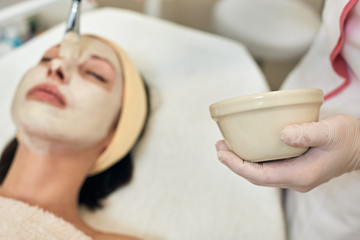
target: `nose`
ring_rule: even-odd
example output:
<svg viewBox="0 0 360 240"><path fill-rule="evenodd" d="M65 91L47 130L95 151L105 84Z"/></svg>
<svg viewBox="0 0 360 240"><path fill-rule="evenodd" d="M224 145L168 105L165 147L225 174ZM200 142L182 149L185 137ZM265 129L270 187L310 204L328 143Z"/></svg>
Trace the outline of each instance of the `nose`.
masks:
<svg viewBox="0 0 360 240"><path fill-rule="evenodd" d="M65 59L70 59L75 60L73 59L78 59L80 54L80 48L81 48L79 35L73 32L68 32L65 36L63 40L60 45L59 56Z"/></svg>
<svg viewBox="0 0 360 240"><path fill-rule="evenodd" d="M68 84L69 82L68 74L67 73L65 64L63 60L57 59L53 59L50 64L47 71L47 77L51 80L56 81L62 84Z"/></svg>

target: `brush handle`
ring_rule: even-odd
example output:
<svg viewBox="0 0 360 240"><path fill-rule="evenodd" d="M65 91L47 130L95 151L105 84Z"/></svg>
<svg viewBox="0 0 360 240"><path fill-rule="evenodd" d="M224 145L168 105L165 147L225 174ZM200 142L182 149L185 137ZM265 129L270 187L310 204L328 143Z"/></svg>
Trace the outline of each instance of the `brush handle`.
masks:
<svg viewBox="0 0 360 240"><path fill-rule="evenodd" d="M79 26L81 6L81 0L73 0L72 6L70 12L66 28L66 33L70 31L75 32L79 34Z"/></svg>

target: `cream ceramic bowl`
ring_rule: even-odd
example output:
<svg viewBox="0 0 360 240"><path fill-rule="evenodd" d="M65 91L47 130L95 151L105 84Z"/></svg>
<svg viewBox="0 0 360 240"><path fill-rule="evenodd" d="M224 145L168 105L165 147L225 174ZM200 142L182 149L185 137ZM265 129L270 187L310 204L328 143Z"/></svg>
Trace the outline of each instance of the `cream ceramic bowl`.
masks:
<svg viewBox="0 0 360 240"><path fill-rule="evenodd" d="M298 156L307 151L307 148L301 148L291 147L282 142L280 138L280 131L287 125L292 123L311 122L318 121L319 113L320 108L323 102L323 92L319 89L298 89L296 90L290 90L276 91L238 97L225 100L210 105L210 109L211 117L216 121L221 132L227 144L234 153L244 160L255 162L259 162L293 157Z"/></svg>

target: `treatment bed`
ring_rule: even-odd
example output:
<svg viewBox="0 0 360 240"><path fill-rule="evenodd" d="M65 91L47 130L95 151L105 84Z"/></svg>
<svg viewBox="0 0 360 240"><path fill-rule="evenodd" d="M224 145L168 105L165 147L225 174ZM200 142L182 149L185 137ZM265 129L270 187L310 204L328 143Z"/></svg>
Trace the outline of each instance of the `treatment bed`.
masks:
<svg viewBox="0 0 360 240"><path fill-rule="evenodd" d="M216 101L241 95L269 91L268 85L253 59L243 46L230 40L210 34L130 11L112 8L102 8L83 14L81 21L81 33L98 34L119 44L128 54L144 77L150 88L151 112L147 129L135 152L135 167L134 176L130 184L118 190L104 201L104 208L93 212L81 207L81 214L88 223L97 228L109 231L130 234L149 240L217 240L221 239L232 240L238 239L259 240L285 240L285 231L280 189L255 186L232 172L218 161L215 149L215 143L222 138L215 122L211 119L208 106ZM0 58L0 145L1 149L16 133L10 116L11 103L16 87L27 69L37 63L46 49L61 41L64 34L65 25L61 24L49 30L17 49Z"/></svg>

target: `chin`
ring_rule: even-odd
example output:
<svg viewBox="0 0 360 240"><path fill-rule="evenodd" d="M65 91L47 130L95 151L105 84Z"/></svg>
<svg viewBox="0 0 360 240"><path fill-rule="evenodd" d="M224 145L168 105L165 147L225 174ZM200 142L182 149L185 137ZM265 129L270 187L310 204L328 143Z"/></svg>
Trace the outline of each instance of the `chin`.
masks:
<svg viewBox="0 0 360 240"><path fill-rule="evenodd" d="M27 136L28 139L36 139L50 143L65 145L74 148L88 148L98 145L108 134L109 130L97 122L91 121L91 119L76 114L77 111L60 109L42 102L32 101L27 101L23 102L19 101L13 103L12 110L12 117L18 131L23 136Z"/></svg>

